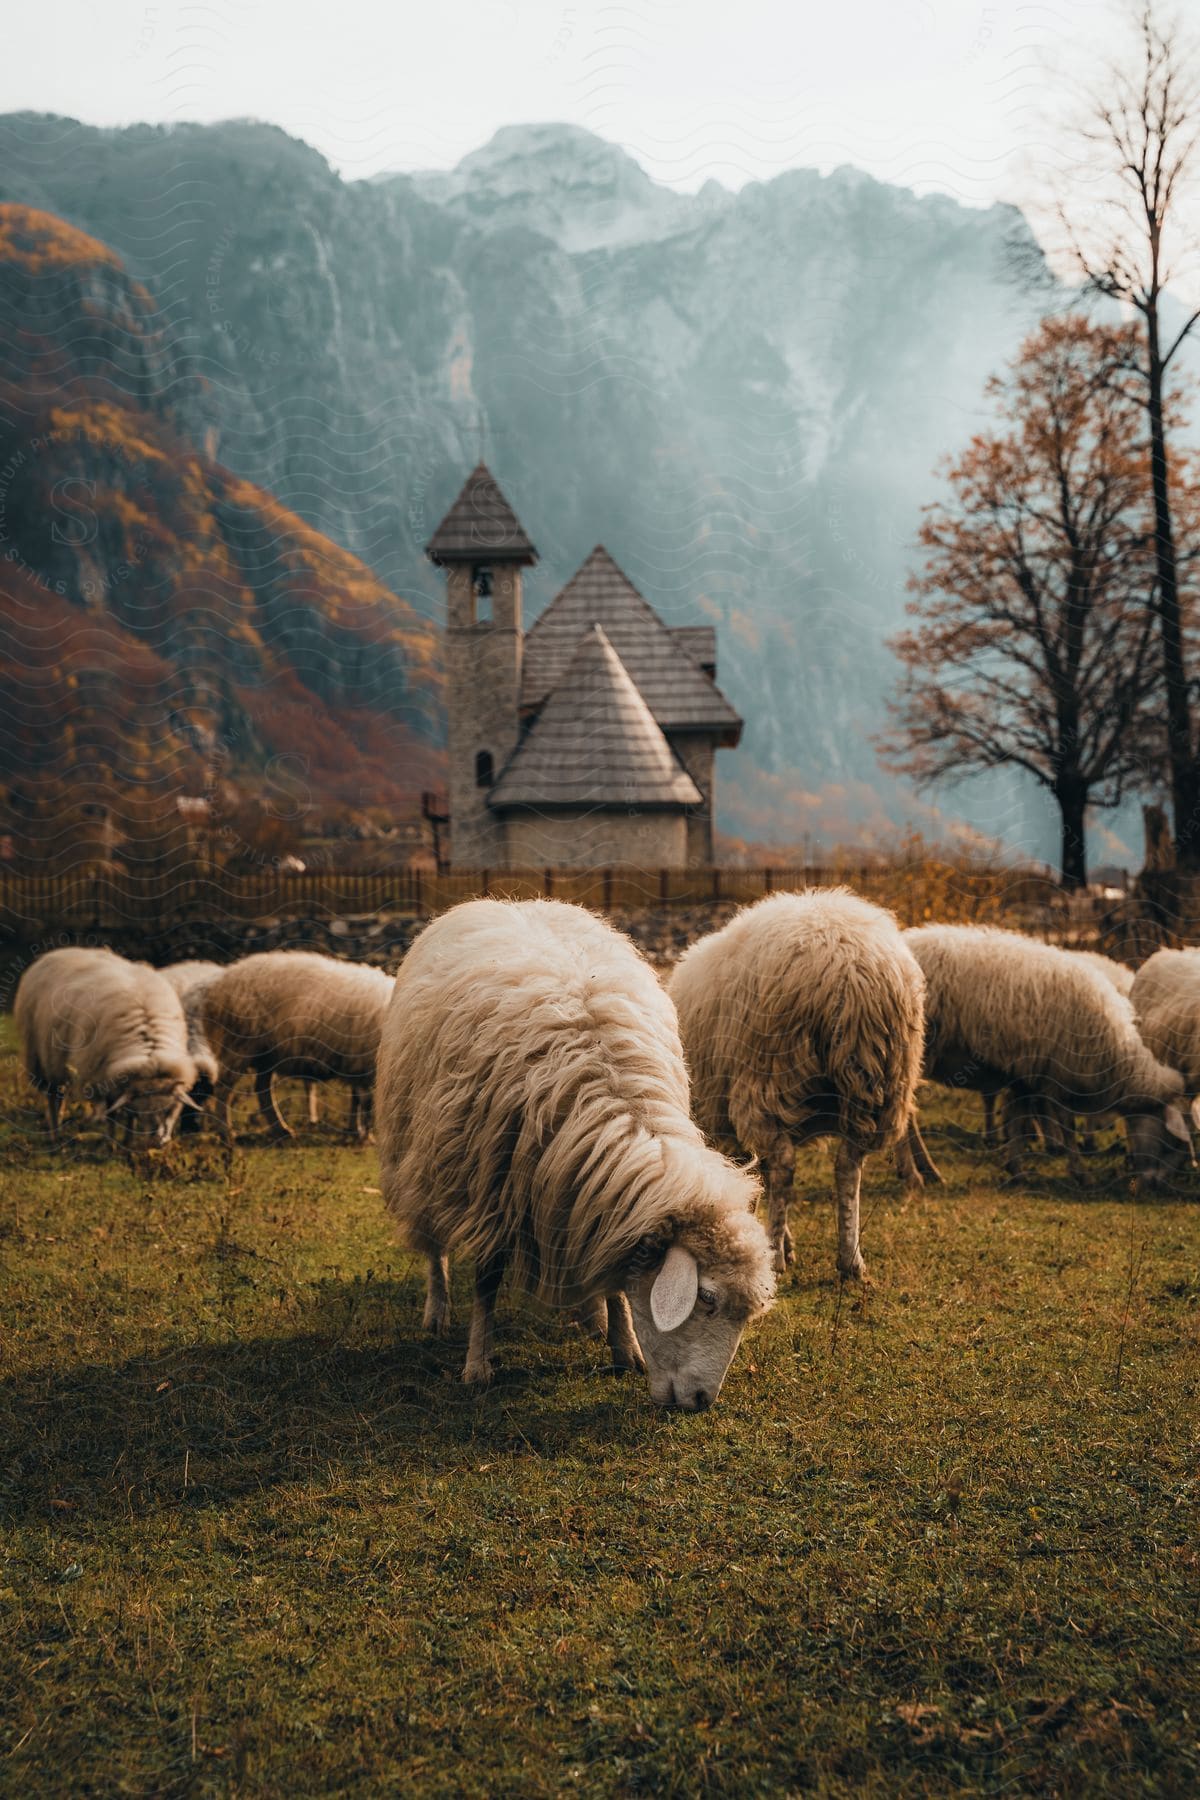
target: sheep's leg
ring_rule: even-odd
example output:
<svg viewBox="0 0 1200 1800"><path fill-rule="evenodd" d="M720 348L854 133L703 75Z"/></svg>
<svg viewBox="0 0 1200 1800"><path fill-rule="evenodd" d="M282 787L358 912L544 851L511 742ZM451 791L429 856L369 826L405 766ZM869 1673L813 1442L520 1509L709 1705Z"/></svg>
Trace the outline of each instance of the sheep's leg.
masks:
<svg viewBox="0 0 1200 1800"><path fill-rule="evenodd" d="M925 1182L942 1183L943 1179L940 1171L931 1156L923 1139L917 1120L914 1116L910 1123L907 1134L907 1144L916 1168Z"/></svg>
<svg viewBox="0 0 1200 1800"><path fill-rule="evenodd" d="M917 1164L907 1129L895 1144L895 1164L897 1175L906 1187L912 1190L922 1190L925 1184L923 1176Z"/></svg>
<svg viewBox="0 0 1200 1800"><path fill-rule="evenodd" d="M234 1140L232 1124L232 1095L237 1079L236 1075L226 1075L223 1071L213 1092L212 1109L217 1128L226 1146L231 1147Z"/></svg>
<svg viewBox="0 0 1200 1800"><path fill-rule="evenodd" d="M984 1125L983 1136L985 1147L995 1149L998 1144L995 1110L996 1096L993 1092L984 1091L981 1095L984 1117Z"/></svg>
<svg viewBox="0 0 1200 1800"><path fill-rule="evenodd" d="M1082 1184L1085 1179L1085 1169L1079 1145L1074 1114L1060 1103L1046 1099L1046 1116L1050 1131L1047 1136L1049 1142L1052 1134L1055 1147L1061 1149L1065 1155L1071 1177Z"/></svg>
<svg viewBox="0 0 1200 1800"><path fill-rule="evenodd" d="M308 1124L315 1126L319 1123L319 1103L318 1084L313 1080L306 1080L305 1085Z"/></svg>
<svg viewBox="0 0 1200 1800"><path fill-rule="evenodd" d="M369 1140L372 1116L372 1097L369 1090L353 1085L350 1091L350 1104L349 1127L350 1135L363 1144Z"/></svg>
<svg viewBox="0 0 1200 1800"><path fill-rule="evenodd" d="M767 1234L774 1251L774 1268L782 1273L794 1258L794 1246L788 1223L788 1209L794 1193L795 1146L789 1138L781 1135L772 1142L770 1149L762 1159L763 1175L768 1207Z"/></svg>
<svg viewBox="0 0 1200 1800"><path fill-rule="evenodd" d="M289 1138L293 1135L279 1111L273 1092L273 1078L270 1070L261 1067L255 1070L254 1082L256 1098L260 1112L272 1138L279 1141Z"/></svg>
<svg viewBox="0 0 1200 1800"><path fill-rule="evenodd" d="M1023 1176L1022 1151L1030 1146L1033 1140L1035 1120L1032 1100L1027 1096L1010 1089L1004 1097L1003 1119L1004 1166L1012 1178L1019 1179Z"/></svg>
<svg viewBox="0 0 1200 1800"><path fill-rule="evenodd" d="M52 1142L57 1142L59 1131L59 1125L63 1102L63 1090L52 1083L47 1089L45 1094L47 1109L49 1137Z"/></svg>
<svg viewBox="0 0 1200 1800"><path fill-rule="evenodd" d="M860 1250L860 1192L863 1152L843 1140L839 1144L835 1164L835 1189L838 1218L838 1269L844 1279L862 1279L866 1274L866 1266Z"/></svg>
<svg viewBox="0 0 1200 1800"><path fill-rule="evenodd" d="M646 1366L635 1335L628 1300L623 1292L617 1291L606 1296L607 1320L607 1341L611 1352L613 1369L617 1374L634 1370L644 1371Z"/></svg>
<svg viewBox="0 0 1200 1800"><path fill-rule="evenodd" d="M443 1253L431 1253L428 1257L426 1302L423 1319L423 1328L435 1336L443 1336L448 1328L450 1319L449 1278L449 1258Z"/></svg>
<svg viewBox="0 0 1200 1800"><path fill-rule="evenodd" d="M500 1250L476 1264L475 1297L470 1326L467 1355L462 1376L463 1383L487 1382L492 1378L493 1370L490 1358L492 1353L495 1302L507 1258L506 1251Z"/></svg>

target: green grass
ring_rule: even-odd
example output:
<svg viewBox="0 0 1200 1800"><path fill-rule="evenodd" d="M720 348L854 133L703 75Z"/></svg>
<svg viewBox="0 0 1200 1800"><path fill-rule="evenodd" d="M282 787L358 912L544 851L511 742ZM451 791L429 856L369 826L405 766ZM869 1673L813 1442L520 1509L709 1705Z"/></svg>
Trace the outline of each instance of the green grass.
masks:
<svg viewBox="0 0 1200 1800"><path fill-rule="evenodd" d="M1097 1157L1094 1191L1072 1194L1057 1162L1039 1161L1024 1189L1005 1189L973 1140L975 1101L942 1099L927 1114L948 1186L907 1200L882 1162L867 1175L865 1246L876 1283L864 1296L837 1290L825 1154L805 1159L792 1218L800 1271L740 1353L715 1412L677 1417L653 1409L643 1382L605 1379L602 1351L559 1320L502 1300L499 1378L486 1394L460 1388L467 1269L457 1273L458 1325L444 1346L422 1339L419 1271L395 1246L381 1210L374 1156L321 1129L278 1151L246 1140L227 1172L213 1146L176 1155L172 1171L130 1173L87 1136L53 1154L18 1079L8 1034L0 1061L0 1242L4 1298L0 1606L0 1787L11 1794L490 1794L897 1793L1194 1794L1200 1787L1200 1463L1200 1209L1195 1192L1152 1205L1129 1200L1114 1155Z"/></svg>

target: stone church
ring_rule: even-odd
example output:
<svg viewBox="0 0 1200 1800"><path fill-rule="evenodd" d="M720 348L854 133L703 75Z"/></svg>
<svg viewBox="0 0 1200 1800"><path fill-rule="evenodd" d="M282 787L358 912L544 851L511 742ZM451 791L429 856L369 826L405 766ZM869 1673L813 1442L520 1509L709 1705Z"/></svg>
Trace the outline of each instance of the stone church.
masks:
<svg viewBox="0 0 1200 1800"><path fill-rule="evenodd" d="M449 732L450 864L459 868L640 866L649 869L709 865L713 860L713 780L715 751L739 743L743 722L716 686L716 641L713 627L668 628L603 547L598 546L527 632L522 622L522 570L536 562L537 552L487 467L478 465L425 548L448 585L445 651Z"/></svg>

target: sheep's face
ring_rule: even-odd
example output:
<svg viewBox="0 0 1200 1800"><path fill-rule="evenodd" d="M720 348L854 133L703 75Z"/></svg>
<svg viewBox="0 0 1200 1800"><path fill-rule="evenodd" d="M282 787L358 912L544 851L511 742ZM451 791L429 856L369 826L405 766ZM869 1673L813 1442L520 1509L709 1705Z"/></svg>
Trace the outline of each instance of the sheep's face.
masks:
<svg viewBox="0 0 1200 1800"><path fill-rule="evenodd" d="M746 1323L741 1311L733 1313L719 1283L707 1276L687 1249L673 1245L658 1268L631 1274L625 1285L638 1339L645 1359L651 1395L656 1404L703 1411L715 1402Z"/></svg>
<svg viewBox="0 0 1200 1800"><path fill-rule="evenodd" d="M126 1118L134 1143L161 1147L169 1141L185 1104L185 1093L180 1087L145 1086L136 1088L123 1095L109 1107L109 1114Z"/></svg>
<svg viewBox="0 0 1200 1800"><path fill-rule="evenodd" d="M1164 1108L1129 1115L1125 1122L1130 1166L1139 1188L1152 1189L1164 1185L1192 1155L1191 1137L1181 1107L1170 1101Z"/></svg>

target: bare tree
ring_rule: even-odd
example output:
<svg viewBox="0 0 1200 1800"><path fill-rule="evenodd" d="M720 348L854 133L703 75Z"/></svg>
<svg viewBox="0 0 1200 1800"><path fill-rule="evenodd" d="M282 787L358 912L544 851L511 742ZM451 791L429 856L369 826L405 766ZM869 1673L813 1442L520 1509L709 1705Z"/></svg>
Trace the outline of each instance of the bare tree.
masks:
<svg viewBox="0 0 1200 1800"><path fill-rule="evenodd" d="M1063 885L1076 888L1086 880L1085 815L1089 806L1111 806L1146 780L1145 748L1154 727L1148 703L1159 682L1154 615L1145 602L1154 585L1153 519L1143 409L1131 393L1127 370L1133 329L1098 325L1079 315L1048 318L1027 341L1008 375L988 384L1006 431L978 435L948 471L953 500L927 509L920 536L929 560L910 583L916 627L891 641L908 674L892 707L895 727L881 742L888 765L925 783L1007 766L1023 768L1053 794L1061 814Z"/></svg>
<svg viewBox="0 0 1200 1800"><path fill-rule="evenodd" d="M1200 61L1175 22L1162 22L1153 5L1145 3L1131 16L1137 54L1110 69L1104 92L1094 102L1084 137L1098 205L1075 219L1066 205L1059 212L1075 261L1091 290L1134 310L1139 326L1132 366L1140 378L1149 427L1147 437L1154 514L1156 579L1154 589L1161 648L1167 747L1177 859L1182 868L1200 868L1200 764L1192 718L1188 647L1180 592L1177 511L1168 452L1168 375L1175 358L1200 318L1200 307L1168 326L1170 289L1193 274L1197 243L1189 236L1185 217L1190 200L1200 199Z"/></svg>

